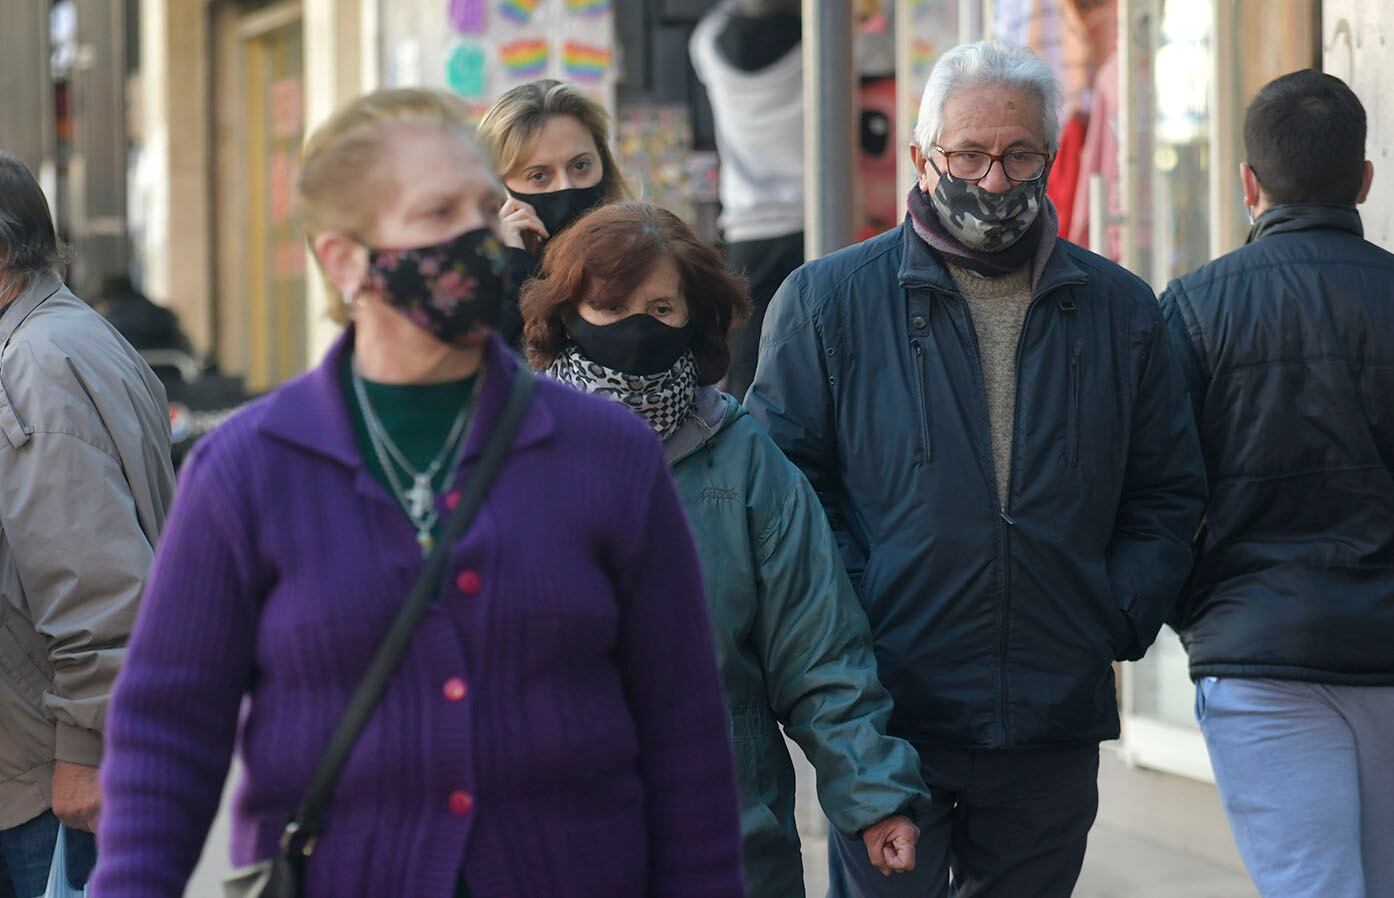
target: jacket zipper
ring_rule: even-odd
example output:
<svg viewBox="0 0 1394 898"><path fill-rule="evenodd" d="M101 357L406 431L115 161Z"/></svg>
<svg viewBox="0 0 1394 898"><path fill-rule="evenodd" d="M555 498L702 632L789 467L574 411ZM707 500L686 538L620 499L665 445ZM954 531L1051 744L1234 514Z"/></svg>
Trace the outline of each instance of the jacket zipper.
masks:
<svg viewBox="0 0 1394 898"><path fill-rule="evenodd" d="M1001 721L1003 747L1011 747L1010 729L1007 711L1010 699L1006 671L1006 659L1010 633L1009 618L1011 591L1011 532L1017 524L1010 512L1010 502L1017 470L1015 454L1020 431L1014 426L1018 419L1022 391L1018 388L1015 392L1013 412L1013 434L1011 450L1011 463L1005 495L998 495L995 477L989 477L990 487L997 502L997 510L1000 521L1000 553L1003 575L1003 595L999 613L999 628L1000 636L998 666L999 682L999 717ZM976 330L966 301L960 293L955 293L967 322L972 341L972 349L978 365L984 412L986 410L985 379ZM1026 311L1019 336L1016 357L1016 370L1019 383L1024 342L1033 313L1045 293L1034 295ZM1077 308L1071 299L1065 298L1060 304L1062 311L1073 312ZM1051 289L1059 289L1068 285L1061 284Z"/></svg>
<svg viewBox="0 0 1394 898"><path fill-rule="evenodd" d="M1078 460L1080 425L1080 356L1081 352L1079 344L1075 344L1071 348L1070 377L1071 389L1069 448L1069 459L1071 467L1078 467Z"/></svg>
<svg viewBox="0 0 1394 898"><path fill-rule="evenodd" d="M1007 711L1009 695L1006 673L1006 658L1009 635L1008 614L1010 599L1010 528L1015 525L1008 508L1011 485L1016 467L1014 462L1016 435L1014 426L1012 451L1013 458L1012 471L1008 477L1007 496L999 495L995 473L989 470L988 479L1000 521L999 552L1003 575L1002 596L998 611L999 653L997 661L999 686L999 717L1002 728L1002 742L1004 747L1010 745ZM987 414L986 389L978 338L971 312L961 294L956 294L966 320L978 369L983 411ZM1034 298L1023 319L1022 332L1018 339L1017 366L1019 371L1022 341L1035 303ZM1018 411L1013 408L1014 419ZM1017 390L1018 402L1021 390Z"/></svg>
<svg viewBox="0 0 1394 898"><path fill-rule="evenodd" d="M1011 533L1016 523L1004 505L999 511L1001 526L1000 538L1003 579L1003 596L999 621L1000 639L999 656L1000 714L1003 748L1011 745L1008 711L1009 703L1009 688L1006 662L1010 632L1009 611L1011 592Z"/></svg>
<svg viewBox="0 0 1394 898"><path fill-rule="evenodd" d="M926 464L932 463L933 457L930 428L926 370L923 345L917 340L913 340L912 345L916 361L917 375L916 384L920 408L920 420L923 449Z"/></svg>
<svg viewBox="0 0 1394 898"><path fill-rule="evenodd" d="M1078 306L1067 296L1059 301L1059 307L1064 316L1066 341L1070 351L1069 394L1069 414L1067 440L1068 461L1072 468L1076 468L1078 464L1080 429L1080 396L1081 390L1080 369L1081 347L1074 337L1074 325Z"/></svg>
<svg viewBox="0 0 1394 898"><path fill-rule="evenodd" d="M1024 342L1033 314L1044 294L1033 296L1027 309L1018 338L1015 366L1018 385L1014 398L1011 458L1006 494L1000 497L1001 547L1003 570L1003 596L1001 616L1001 638L999 656L1000 686L1000 713L1003 747L1012 746L1008 712L1010 692L1007 676L1007 655L1010 633L1011 576L1011 538L1016 522L1011 515L1010 503L1017 471L1016 450L1020 432L1016 425L1020 418L1019 409L1021 398L1020 380ZM1068 297L1059 301L1062 312L1074 313L1078 307ZM1071 313L1066 320L1071 323L1074 317Z"/></svg>

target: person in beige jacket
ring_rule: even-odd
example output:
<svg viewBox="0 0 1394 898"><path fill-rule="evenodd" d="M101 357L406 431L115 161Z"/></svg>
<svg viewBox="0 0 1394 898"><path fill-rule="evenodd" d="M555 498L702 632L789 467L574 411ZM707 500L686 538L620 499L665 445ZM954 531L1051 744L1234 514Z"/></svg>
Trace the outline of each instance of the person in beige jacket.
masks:
<svg viewBox="0 0 1394 898"><path fill-rule="evenodd" d="M63 258L47 203L31 172L15 157L0 152L0 896L37 896L44 891L60 826L67 828L69 882L82 887L95 856L92 839L100 808L98 778L107 701L121 663L143 585L174 488L165 391L150 369L109 324L65 287L56 270Z"/></svg>

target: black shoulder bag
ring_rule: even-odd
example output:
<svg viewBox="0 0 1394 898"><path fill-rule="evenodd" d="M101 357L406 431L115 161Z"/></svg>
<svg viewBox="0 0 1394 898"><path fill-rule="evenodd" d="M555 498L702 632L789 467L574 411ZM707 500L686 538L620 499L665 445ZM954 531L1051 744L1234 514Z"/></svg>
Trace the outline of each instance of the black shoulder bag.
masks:
<svg viewBox="0 0 1394 898"><path fill-rule="evenodd" d="M522 366L514 376L506 406L485 447L479 463L466 485L461 501L426 560L422 570L337 725L304 798L283 833L277 856L237 871L224 883L225 898L301 898L305 862L313 853L325 811L343 767L438 590L452 546L466 533L489 491L505 459L528 406L536 378Z"/></svg>

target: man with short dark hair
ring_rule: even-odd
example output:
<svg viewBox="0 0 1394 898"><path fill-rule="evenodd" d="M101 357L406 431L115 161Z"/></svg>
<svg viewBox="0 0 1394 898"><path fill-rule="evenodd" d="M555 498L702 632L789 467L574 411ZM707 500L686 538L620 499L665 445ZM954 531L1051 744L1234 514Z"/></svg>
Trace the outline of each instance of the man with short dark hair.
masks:
<svg viewBox="0 0 1394 898"><path fill-rule="evenodd" d="M1172 283L1162 299L1176 354L1186 373L1208 469L1211 497L1197 543L1196 568L1174 621L1189 651L1192 678L1197 681L1197 710L1227 813L1245 864L1265 898L1361 898L1394 895L1394 368L1394 256L1365 240L1356 206L1367 196L1374 170L1365 158L1366 114L1355 94L1339 79L1311 70L1282 76L1262 89L1245 114L1244 198L1256 220L1247 245Z"/></svg>

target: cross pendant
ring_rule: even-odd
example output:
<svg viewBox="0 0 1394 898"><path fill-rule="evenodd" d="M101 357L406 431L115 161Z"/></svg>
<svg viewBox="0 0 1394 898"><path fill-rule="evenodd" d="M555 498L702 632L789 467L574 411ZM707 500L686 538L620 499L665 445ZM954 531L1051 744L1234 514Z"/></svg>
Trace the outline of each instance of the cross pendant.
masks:
<svg viewBox="0 0 1394 898"><path fill-rule="evenodd" d="M407 491L406 496L409 506L409 514L412 519L418 521L427 517L432 509L434 502L434 496L429 478L423 475L414 476L413 486Z"/></svg>

